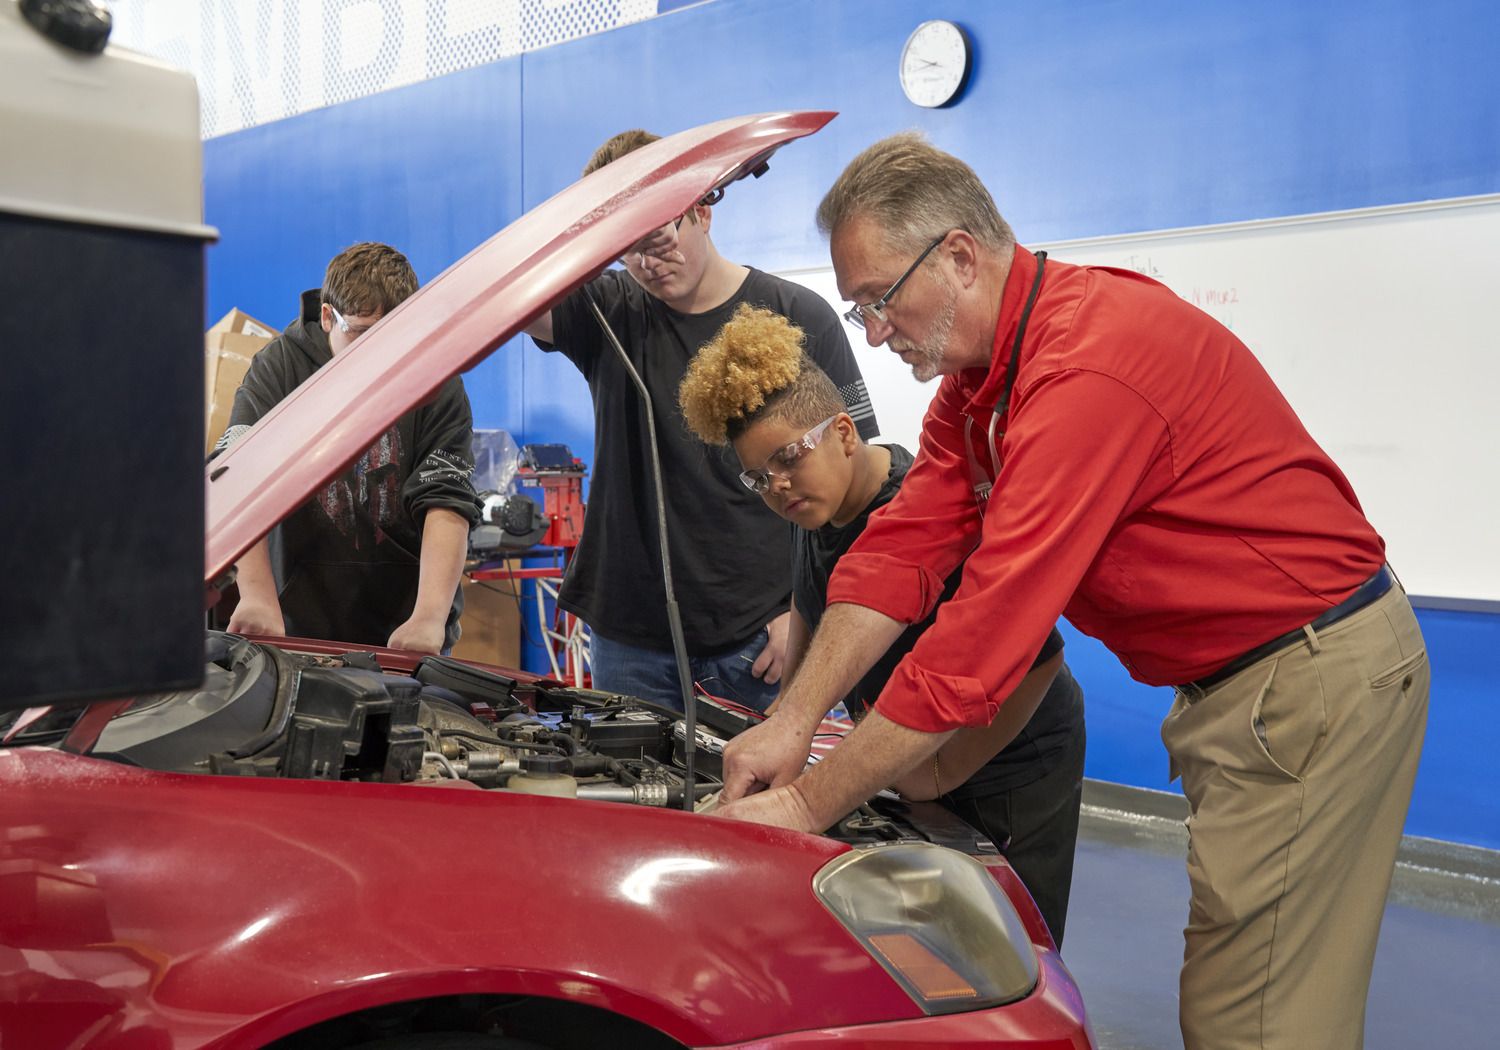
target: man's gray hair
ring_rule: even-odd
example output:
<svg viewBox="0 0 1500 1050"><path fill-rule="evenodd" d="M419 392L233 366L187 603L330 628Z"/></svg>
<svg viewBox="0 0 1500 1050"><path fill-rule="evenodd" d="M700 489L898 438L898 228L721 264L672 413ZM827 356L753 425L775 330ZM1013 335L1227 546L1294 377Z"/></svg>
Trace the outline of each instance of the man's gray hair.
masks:
<svg viewBox="0 0 1500 1050"><path fill-rule="evenodd" d="M891 249L916 251L951 229L964 229L990 250L1007 254L1015 243L1013 231L999 213L989 192L967 163L932 146L920 132L910 131L886 138L869 147L851 161L819 204L816 224L826 237L856 217L870 217L884 232Z"/></svg>

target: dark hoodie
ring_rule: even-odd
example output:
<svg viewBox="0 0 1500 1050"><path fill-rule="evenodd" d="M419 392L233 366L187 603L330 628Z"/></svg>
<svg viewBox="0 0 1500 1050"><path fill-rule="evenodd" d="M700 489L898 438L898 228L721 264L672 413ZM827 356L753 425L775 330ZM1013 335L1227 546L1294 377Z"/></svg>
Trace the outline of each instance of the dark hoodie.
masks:
<svg viewBox="0 0 1500 1050"><path fill-rule="evenodd" d="M480 505L472 486L472 412L460 378L448 379L431 401L403 415L373 446L284 521L270 535L271 560L288 635L382 646L413 611L419 580L422 521L428 509L445 507L477 523ZM333 356L320 322L320 290L303 292L300 318L257 353L235 397L228 428L215 447L214 456L223 451ZM447 623L445 648L456 642L463 597L457 590Z"/></svg>

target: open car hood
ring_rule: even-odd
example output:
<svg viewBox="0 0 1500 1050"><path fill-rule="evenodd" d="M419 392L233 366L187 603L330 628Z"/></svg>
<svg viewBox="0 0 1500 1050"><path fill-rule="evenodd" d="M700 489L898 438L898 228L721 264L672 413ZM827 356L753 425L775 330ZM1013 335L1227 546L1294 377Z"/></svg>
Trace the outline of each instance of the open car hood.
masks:
<svg viewBox="0 0 1500 1050"><path fill-rule="evenodd" d="M245 436L207 466L207 519L205 581L211 605L228 569L246 551L368 447L401 415L425 401L451 376L466 371L566 295L617 259L631 244L680 215L714 189L763 170L767 158L784 143L817 131L836 115L830 111L769 113L728 119L686 130L640 149L577 182L520 217L395 308L360 339L358 352L338 355L280 403Z"/></svg>

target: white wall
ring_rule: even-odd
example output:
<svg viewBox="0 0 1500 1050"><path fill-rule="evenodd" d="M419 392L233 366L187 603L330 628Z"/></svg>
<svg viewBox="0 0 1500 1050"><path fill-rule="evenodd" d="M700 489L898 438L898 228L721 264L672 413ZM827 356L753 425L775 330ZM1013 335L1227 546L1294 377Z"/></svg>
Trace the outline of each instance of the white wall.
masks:
<svg viewBox="0 0 1500 1050"><path fill-rule="evenodd" d="M194 73L201 96L202 134L206 138L454 72L648 18L658 13L656 0L256 0L113 0L110 6L115 22L111 41Z"/></svg>

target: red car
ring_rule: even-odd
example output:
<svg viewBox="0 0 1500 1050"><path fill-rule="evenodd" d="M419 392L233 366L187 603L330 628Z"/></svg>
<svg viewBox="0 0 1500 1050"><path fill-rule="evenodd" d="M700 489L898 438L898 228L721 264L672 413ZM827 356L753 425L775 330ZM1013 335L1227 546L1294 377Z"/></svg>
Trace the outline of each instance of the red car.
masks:
<svg viewBox="0 0 1500 1050"><path fill-rule="evenodd" d="M21 1048L354 1047L464 1048L933 1046L1092 1047L1079 995L1028 895L995 848L937 806L880 802L846 818L827 836L803 835L681 811L716 781L713 731L733 732L734 715L709 704L692 780L684 769L685 724L652 705L462 661L288 639L254 640L209 633L203 686L192 690L0 716L0 1046ZM789 113L726 120L682 133L615 162L531 211L402 304L362 339L360 353L337 356L209 468L207 578L211 597L235 559L411 406L473 364L646 233L764 163L783 143L818 130L833 114Z"/></svg>

